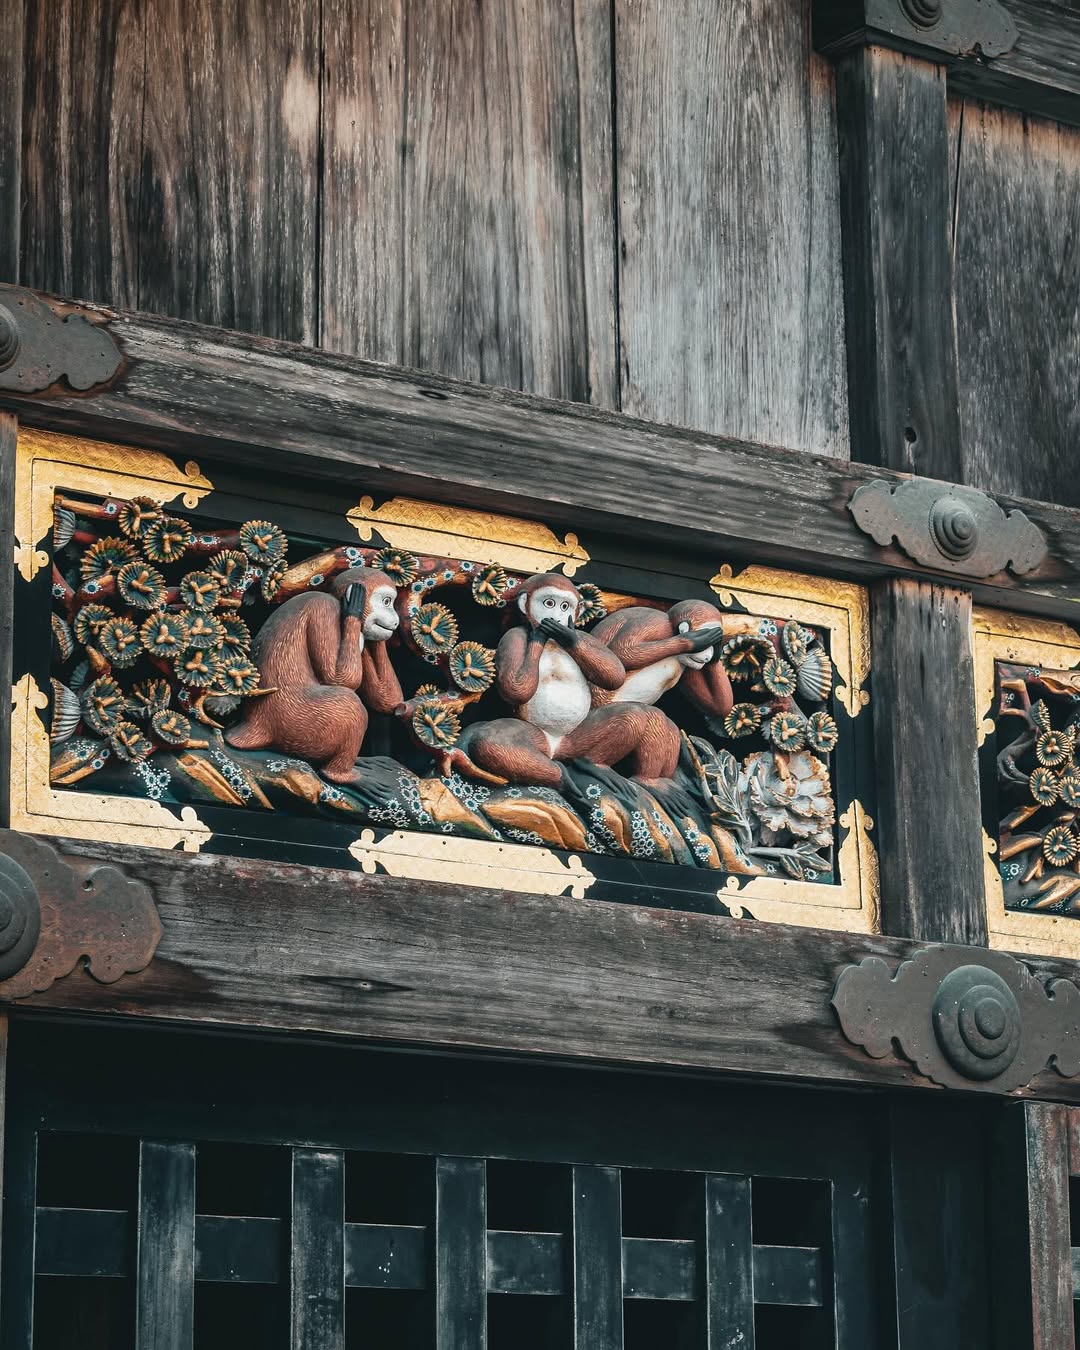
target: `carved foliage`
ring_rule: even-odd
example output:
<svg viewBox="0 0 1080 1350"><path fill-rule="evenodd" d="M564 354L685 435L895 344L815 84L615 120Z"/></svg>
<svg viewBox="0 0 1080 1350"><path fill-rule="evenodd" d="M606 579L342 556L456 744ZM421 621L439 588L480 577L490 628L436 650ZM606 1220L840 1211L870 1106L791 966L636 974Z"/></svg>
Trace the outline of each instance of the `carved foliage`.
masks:
<svg viewBox="0 0 1080 1350"><path fill-rule="evenodd" d="M877 1059L892 1053L894 1046L925 1076L944 1086L1005 1092L1021 1088L1051 1063L1066 1078L1080 1073L1080 991L1071 981L1060 979L1044 983L1006 953L984 951L973 964L970 949L939 946L920 951L893 972L884 960L873 956L842 971L831 1001L847 1038Z"/></svg>

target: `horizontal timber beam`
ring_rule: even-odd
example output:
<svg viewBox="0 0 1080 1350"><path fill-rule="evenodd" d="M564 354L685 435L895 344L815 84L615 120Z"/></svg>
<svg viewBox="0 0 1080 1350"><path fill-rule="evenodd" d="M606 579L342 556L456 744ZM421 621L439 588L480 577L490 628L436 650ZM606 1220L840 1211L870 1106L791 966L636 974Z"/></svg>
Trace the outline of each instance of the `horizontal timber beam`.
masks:
<svg viewBox="0 0 1080 1350"><path fill-rule="evenodd" d="M123 360L111 382L80 395L59 384L42 394L0 393L0 403L29 425L66 431L231 465L263 475L272 471L332 483L342 495L399 492L537 518L553 526L628 533L636 540L710 554L710 559L756 561L864 581L892 574L935 578L894 545L881 546L855 525L846 505L857 488L876 477L897 484L904 475L878 467L783 450L639 421L580 405L544 400L193 324L87 306L81 312L109 329ZM1018 578L1004 571L972 587L979 602L1069 618L1080 595L1080 511L1000 497L1004 509L1019 507L1045 533L1050 551L1036 569Z"/></svg>
<svg viewBox="0 0 1080 1350"><path fill-rule="evenodd" d="M14 1005L26 1009L129 1016L202 1026L340 1036L446 1052L480 1052L672 1071L767 1076L848 1086L933 1087L895 1052L875 1060L845 1039L829 1003L841 969L874 954L895 967L921 945L905 939L809 929L610 904L207 855L193 857L151 849L57 840L65 853L106 860L153 888L165 933L150 966L111 985L100 984L82 969ZM1022 1094L1080 1102L1080 1082L1046 1070ZM1040 974L1077 975L1075 964L1024 958Z"/></svg>

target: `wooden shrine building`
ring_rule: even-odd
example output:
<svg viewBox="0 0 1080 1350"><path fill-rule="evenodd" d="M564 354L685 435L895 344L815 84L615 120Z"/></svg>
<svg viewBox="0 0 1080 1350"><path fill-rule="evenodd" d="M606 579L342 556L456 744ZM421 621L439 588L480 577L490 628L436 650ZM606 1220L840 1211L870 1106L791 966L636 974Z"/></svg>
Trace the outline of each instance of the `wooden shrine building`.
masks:
<svg viewBox="0 0 1080 1350"><path fill-rule="evenodd" d="M0 1113L3 1129L0 1350L1063 1350L1076 1345L1080 1255L1080 8L1066 0L101 0L0 0L0 550L0 680L12 686L0 733Z"/></svg>

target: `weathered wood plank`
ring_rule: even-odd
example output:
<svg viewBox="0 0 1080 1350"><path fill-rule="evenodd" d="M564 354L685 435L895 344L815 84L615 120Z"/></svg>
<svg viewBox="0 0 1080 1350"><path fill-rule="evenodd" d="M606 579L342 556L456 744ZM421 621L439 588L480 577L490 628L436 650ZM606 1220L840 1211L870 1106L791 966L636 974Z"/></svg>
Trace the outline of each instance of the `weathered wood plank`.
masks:
<svg viewBox="0 0 1080 1350"><path fill-rule="evenodd" d="M836 66L852 451L855 458L950 481L960 481L962 473L950 240L949 146L944 67L874 46L847 54Z"/></svg>
<svg viewBox="0 0 1080 1350"><path fill-rule="evenodd" d="M194 1144L141 1140L139 1155L139 1198L135 1350L192 1350L194 1342L195 1194L195 1149Z"/></svg>
<svg viewBox="0 0 1080 1350"><path fill-rule="evenodd" d="M1067 1109L1037 1102L1007 1107L999 1127L991 1176L991 1251L994 1259L991 1308L996 1350L1074 1350L1074 1335L1069 1205L1069 1153Z"/></svg>
<svg viewBox="0 0 1080 1350"><path fill-rule="evenodd" d="M146 79L138 218L138 305L145 309L309 343L316 339L316 232L319 138L319 43L317 6L255 0L220 5L211 0L160 0L146 26Z"/></svg>
<svg viewBox="0 0 1080 1350"><path fill-rule="evenodd" d="M324 163L321 223L322 343L334 349L537 393L616 406L614 225L611 185L611 68L609 15L605 4L550 0L524 7L504 0L482 6L462 0L435 6L402 0L335 0L325 11Z"/></svg>
<svg viewBox="0 0 1080 1350"><path fill-rule="evenodd" d="M345 1159L340 1152L297 1147L292 1154L292 1201L290 1293L291 1350L345 1350Z"/></svg>
<svg viewBox="0 0 1080 1350"><path fill-rule="evenodd" d="M25 0L0 0L0 29L4 34L4 42L0 49L0 281L18 282L20 273L21 200L22 184L22 126L25 60Z"/></svg>
<svg viewBox="0 0 1080 1350"><path fill-rule="evenodd" d="M16 409L25 422L161 449L187 459L194 449L207 467L216 460L259 472L294 473L312 481L332 482L343 498L397 491L441 501L506 511L576 530L588 545L588 531L609 529L672 549L705 551L710 563L736 557L867 581L891 572L919 575L919 569L894 547L881 548L857 528L845 507L856 487L874 477L899 481L880 469L649 424L595 409L479 387L184 323L108 311L108 325L127 361L115 387L82 397L55 391L43 398L0 394L0 406ZM1005 507L1020 506L1048 536L1050 555L1038 569L1018 579L1005 572L972 587L979 601L1032 612L1071 614L1080 566L1080 513L1003 496Z"/></svg>
<svg viewBox="0 0 1080 1350"><path fill-rule="evenodd" d="M950 587L896 579L880 584L872 594L873 697L883 929L890 933L927 941L987 944L975 717L970 594Z"/></svg>
<svg viewBox="0 0 1080 1350"><path fill-rule="evenodd" d="M808 929L554 897L536 896L216 856L186 857L162 851L68 840L67 851L110 860L153 887L165 930L155 961L143 972L106 987L80 970L18 1006L336 1035L455 1051L481 1049L586 1062L719 1071L841 1083L932 1087L898 1057L873 1060L843 1037L829 1002L840 970L875 953L895 967L920 944L902 939ZM1033 1081L1032 1094L1067 1101L1080 1101L1080 1083L1047 1071ZM1024 958L1033 969L1076 977L1076 963Z"/></svg>
<svg viewBox="0 0 1080 1350"><path fill-rule="evenodd" d="M26 0L26 60L22 180L21 280L27 285L123 306L138 307L139 208L141 176L141 139L145 80L144 41L147 22L146 0Z"/></svg>
<svg viewBox="0 0 1080 1350"><path fill-rule="evenodd" d="M621 1177L618 1168L576 1165L573 1170L573 1288L574 1350L622 1350L624 1329L623 1308L623 1255Z"/></svg>
<svg viewBox="0 0 1080 1350"><path fill-rule="evenodd" d="M616 29L620 348L623 408L634 415L831 455L848 455L847 403L832 73L810 49L808 5L782 0L717 5L711 0L689 0L675 8L658 0L616 0Z"/></svg>
<svg viewBox="0 0 1080 1350"><path fill-rule="evenodd" d="M991 491L1005 490L1074 507L1080 506L1080 476L1076 473L1080 438L1080 344L1080 250L1080 131L969 103L965 104L959 147L956 297L966 480Z"/></svg>
<svg viewBox="0 0 1080 1350"><path fill-rule="evenodd" d="M435 1172L435 1350L485 1350L487 1343L487 1234L486 1165L483 1159L438 1157Z"/></svg>

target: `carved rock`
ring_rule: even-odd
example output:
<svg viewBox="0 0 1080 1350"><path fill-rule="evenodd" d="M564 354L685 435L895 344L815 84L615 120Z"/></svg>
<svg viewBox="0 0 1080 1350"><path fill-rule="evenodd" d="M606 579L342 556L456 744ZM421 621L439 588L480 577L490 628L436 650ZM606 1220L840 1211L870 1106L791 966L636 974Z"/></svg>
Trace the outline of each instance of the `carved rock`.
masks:
<svg viewBox="0 0 1080 1350"><path fill-rule="evenodd" d="M59 312L34 293L15 286L0 284L0 389L26 394L39 392L64 379L73 390L84 391L107 382L115 376L122 363L122 356L112 336L104 326L90 322L84 314L67 305Z"/></svg>
<svg viewBox="0 0 1080 1350"><path fill-rule="evenodd" d="M74 970L83 957L89 974L106 985L148 966L160 940L162 927L149 888L113 866L61 857L51 845L31 836L5 830L0 831L0 1000L8 1001L43 991Z"/></svg>
<svg viewBox="0 0 1080 1350"><path fill-rule="evenodd" d="M933 570L971 577L989 577L1009 567L1016 576L1030 572L1042 562L1048 550L1042 532L1018 509L1006 513L993 499L976 489L913 477L894 486L881 478L862 485L853 495L848 507L858 526L883 547L895 542L913 560Z"/></svg>
<svg viewBox="0 0 1080 1350"><path fill-rule="evenodd" d="M1043 983L1022 964L1004 953L980 950L976 965L971 948L939 946L922 950L893 972L883 959L872 956L842 970L831 1001L846 1037L875 1058L883 1058L897 1048L924 1076L944 1086L1007 1092L1021 1088L1051 1063L1065 1078L1080 1073L1080 989L1066 978Z"/></svg>

